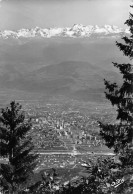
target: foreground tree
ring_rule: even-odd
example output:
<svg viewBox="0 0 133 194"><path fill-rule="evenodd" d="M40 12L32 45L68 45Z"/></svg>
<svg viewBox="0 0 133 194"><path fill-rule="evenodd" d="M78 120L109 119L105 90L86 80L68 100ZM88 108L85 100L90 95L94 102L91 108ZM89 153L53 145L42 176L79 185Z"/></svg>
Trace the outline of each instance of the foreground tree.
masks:
<svg viewBox="0 0 133 194"><path fill-rule="evenodd" d="M107 90L106 94L106 98L117 108L117 115L116 120L117 122L113 124L105 124L100 122L100 134L105 141L105 143L109 148L113 148L115 153L119 156L119 159L121 163L120 169L122 173L121 177L122 176L126 175L130 173L133 175L133 148L132 150L133 142L133 66L132 62L133 56L133 15L131 12L129 18L126 22L124 23L128 25L130 31L130 35L129 36L125 36L121 39L124 40L124 43L118 42L116 42L116 44L120 50L121 51L122 51L125 56L129 58L129 63L117 64L119 63L113 63L116 68L118 68L123 78L122 80L122 84L120 86L116 83L112 83L109 81L105 80L105 85ZM122 193L122 191L120 192L118 193ZM127 189L126 185L125 188ZM130 7L133 8L133 6ZM128 187L129 189L129 184Z"/></svg>
<svg viewBox="0 0 133 194"><path fill-rule="evenodd" d="M29 178L35 167L37 163L37 157L39 157L31 152L32 151L34 147L30 136L28 136L28 132L29 132L32 126L30 120L26 120L25 117L24 113L20 104L14 101L12 102L11 102L9 107L2 109L0 119L0 157L8 158L8 163L6 164L1 164L0 169L0 177L1 185L4 191L7 190L9 194L18 193L23 189L24 189L24 186Z"/></svg>
<svg viewBox="0 0 133 194"><path fill-rule="evenodd" d="M41 180L36 182L37 183L30 185L32 186L29 186L27 190L29 191L26 193L31 194L59 194L59 185L58 183L59 179L58 174L57 174L55 169L51 169L50 172L45 172L41 173Z"/></svg>

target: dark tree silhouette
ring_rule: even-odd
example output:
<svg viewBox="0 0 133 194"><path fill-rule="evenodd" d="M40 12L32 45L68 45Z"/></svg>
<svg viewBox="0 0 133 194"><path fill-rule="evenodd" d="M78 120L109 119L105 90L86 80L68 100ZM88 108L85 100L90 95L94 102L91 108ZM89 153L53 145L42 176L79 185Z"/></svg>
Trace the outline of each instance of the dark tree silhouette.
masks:
<svg viewBox="0 0 133 194"><path fill-rule="evenodd" d="M130 32L130 36L125 36L121 39L125 41L125 44L117 42L116 43L116 44L123 53L124 55L128 57L131 62L132 63L122 63L124 64L113 63L115 67L119 69L123 77L123 82L120 87L115 83L110 83L109 81L105 80L105 86L108 91L104 93L106 94L106 98L109 99L113 106L116 106L117 110L117 123L111 124L106 124L100 123L101 130L100 133L109 148L114 148L114 153L118 153L122 152L132 146L133 138L133 66L132 62L133 54L133 14L130 13L130 17L129 18L125 23L129 26Z"/></svg>
<svg viewBox="0 0 133 194"><path fill-rule="evenodd" d="M33 184L32 185L28 187L28 193L31 194L59 194L59 191L55 189L58 187L59 189L59 183L58 185L59 178L57 173L55 169L51 169L50 172L42 172L41 175L41 180L36 182L37 183Z"/></svg>
<svg viewBox="0 0 133 194"><path fill-rule="evenodd" d="M26 182L33 171L37 163L37 159L38 155L35 155L32 151L34 147L32 143L32 139L31 138L28 134L32 126L30 120L25 118L24 111L23 113L22 108L20 104L15 102L16 101L12 101L9 107L2 109L0 117L0 156L8 158L8 163L6 164L1 164L0 169L0 177L1 185L3 189L8 191L8 193L19 193L20 190L23 189Z"/></svg>
<svg viewBox="0 0 133 194"><path fill-rule="evenodd" d="M105 140L105 144L110 148L113 148L114 150L121 163L120 167L121 173L122 171L121 176L126 176L127 178L127 175L132 174L133 176L133 120L133 65L132 61L133 57L133 14L131 13L130 12L129 19L124 23L129 27L130 33L130 34L122 37L122 41L120 42L115 41L117 46L129 60L129 63L124 63L120 64L115 62L116 63L113 63L115 67L119 69L120 73L122 76L122 82L120 86L116 83L111 83L110 81L104 80L105 82L105 86L107 91L105 92L106 96L106 98L110 101L112 105L116 107L117 113L116 122L112 124L106 124L99 122L100 126L100 133L101 137ZM118 191L118 193L126 193L125 189L129 189L129 183L127 186L125 180L124 186L125 187ZM128 179L128 184L130 181L130 179ZM130 7L133 8L133 6Z"/></svg>

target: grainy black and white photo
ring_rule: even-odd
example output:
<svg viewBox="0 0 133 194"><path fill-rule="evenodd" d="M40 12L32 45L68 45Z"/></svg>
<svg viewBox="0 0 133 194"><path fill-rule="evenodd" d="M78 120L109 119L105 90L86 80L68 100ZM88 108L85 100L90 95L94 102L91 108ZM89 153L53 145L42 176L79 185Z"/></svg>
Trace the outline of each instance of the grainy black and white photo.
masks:
<svg viewBox="0 0 133 194"><path fill-rule="evenodd" d="M0 194L133 194L133 0L0 0Z"/></svg>

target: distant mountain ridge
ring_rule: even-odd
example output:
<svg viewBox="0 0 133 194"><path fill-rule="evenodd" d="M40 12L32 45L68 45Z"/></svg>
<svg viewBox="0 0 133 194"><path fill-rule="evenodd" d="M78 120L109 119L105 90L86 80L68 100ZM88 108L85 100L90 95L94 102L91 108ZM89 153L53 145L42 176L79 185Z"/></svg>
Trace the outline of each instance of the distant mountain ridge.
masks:
<svg viewBox="0 0 133 194"><path fill-rule="evenodd" d="M0 37L5 39L12 38L17 38L15 39L24 38L32 38L37 37L37 36L46 38L57 37L69 37L73 38L84 37L92 37L90 36L95 35L114 36L118 36L122 34L128 34L130 33L129 29L123 29L116 26L106 25L105 24L102 28L97 25L94 26L90 25L85 26L81 24L75 24L71 27L65 27L45 28L43 29L39 27L37 27L30 29L22 29L15 31L8 30L0 31Z"/></svg>
<svg viewBox="0 0 133 194"><path fill-rule="evenodd" d="M112 66L112 61L123 62L128 63L127 59L119 51L115 44L116 39L110 36L106 38L96 38L92 36L94 38L66 38L62 37L48 38L17 38L19 39L11 38L6 39L0 38L0 78L0 102L8 100L20 99L21 100L28 99L55 100L64 102L64 100L76 100L80 102L102 102L104 99L104 78L116 82L120 81L119 72Z"/></svg>

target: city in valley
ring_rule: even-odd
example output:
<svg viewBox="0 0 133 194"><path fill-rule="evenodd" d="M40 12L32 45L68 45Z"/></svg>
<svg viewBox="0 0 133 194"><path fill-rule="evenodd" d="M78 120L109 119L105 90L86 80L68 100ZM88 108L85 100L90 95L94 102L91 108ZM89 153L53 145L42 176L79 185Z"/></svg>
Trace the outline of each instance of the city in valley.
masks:
<svg viewBox="0 0 133 194"><path fill-rule="evenodd" d="M26 120L30 118L32 123L32 127L30 131L27 135L31 135L33 143L35 147L34 152L39 154L38 162L37 166L35 170L35 177L39 178L41 173L46 171L50 171L50 169L56 169L60 176L64 183L69 181L78 179L83 176L87 176L87 173L85 172L85 168L88 164L92 162L96 162L97 158L104 158L111 157L114 155L112 150L107 148L104 143L99 134L99 126L98 121L103 121L109 123L113 122L115 118L115 111L108 103L104 109L102 104L98 104L95 108L91 103L85 104L85 105L75 101L63 103L62 104L46 103L34 101L27 102L25 101L20 101L23 106L23 110L26 116ZM1 159L4 160L6 163L6 159Z"/></svg>
<svg viewBox="0 0 133 194"><path fill-rule="evenodd" d="M69 180L75 180L84 175L87 176L85 170L85 166L92 162L96 162L97 158L106 158L111 157L114 155L112 150L107 148L104 143L99 134L99 126L98 121L103 121L109 123L114 122L116 112L107 102L105 107L103 109L103 104L98 104L95 108L91 103L85 104L85 105L75 101L58 104L47 103L32 101L28 103L22 103L26 114L26 118L31 118L32 124L32 129L28 135L31 135L35 148L34 152L39 154L38 164L35 170L37 174L52 168L56 169L60 176L65 178L62 179L65 183Z"/></svg>

